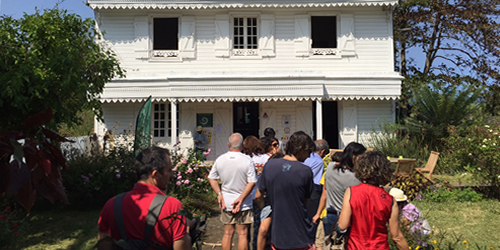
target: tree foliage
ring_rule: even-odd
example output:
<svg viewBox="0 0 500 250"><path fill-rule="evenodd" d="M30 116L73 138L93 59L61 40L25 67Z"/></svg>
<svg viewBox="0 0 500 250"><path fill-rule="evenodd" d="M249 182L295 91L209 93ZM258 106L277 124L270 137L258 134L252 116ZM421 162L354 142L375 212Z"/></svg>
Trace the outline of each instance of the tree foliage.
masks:
<svg viewBox="0 0 500 250"><path fill-rule="evenodd" d="M414 76L418 74L418 78L440 79L447 83L455 84L465 81L475 85L482 85L488 87L500 85L500 76L498 72L500 68L500 27L499 23L500 5L500 0L402 0L395 11L394 22L394 34L399 47L402 48L401 55L401 71L403 76ZM423 53L424 61L417 58L408 58L405 51L411 48L416 48ZM403 103L405 98L411 96L411 91L415 86L411 84L415 81L405 81L403 88ZM488 110L496 110L496 107L492 107ZM486 96L487 101L493 99Z"/></svg>
<svg viewBox="0 0 500 250"><path fill-rule="evenodd" d="M92 109L96 115L101 116L101 106L97 98L102 91L105 83L116 77L121 77L123 73L113 53L99 42L99 35L91 19L82 20L79 16L55 8L31 15L26 14L19 20L8 17L0 17L0 80L2 87L0 94L0 180L0 194L15 195L20 204L29 210L35 202L37 191L52 202L56 200L67 202L67 197L63 188L60 170L66 168L66 161L58 147L59 143L67 140L54 132L63 123L70 127L80 123L79 112Z"/></svg>
<svg viewBox="0 0 500 250"><path fill-rule="evenodd" d="M56 8L30 15L26 14L21 19L14 19L10 17L1 17L0 22L0 82L2 82L2 91L0 91L0 115L3 119L0 123L0 131L15 130L22 130L22 124L25 119L48 108L52 109L54 117L53 123L48 125L54 128L62 122L72 126L81 122L78 113L84 110L94 110L95 114L101 117L101 105L97 99L99 94L103 91L104 84L112 79L124 75L113 52L98 42L100 35L97 31L93 20L89 19L83 20L78 16Z"/></svg>

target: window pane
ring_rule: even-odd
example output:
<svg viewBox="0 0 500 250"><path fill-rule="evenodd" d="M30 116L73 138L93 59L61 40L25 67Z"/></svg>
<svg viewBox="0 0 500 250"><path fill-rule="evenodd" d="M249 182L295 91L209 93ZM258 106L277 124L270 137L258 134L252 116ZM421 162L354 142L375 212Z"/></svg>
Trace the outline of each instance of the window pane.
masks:
<svg viewBox="0 0 500 250"><path fill-rule="evenodd" d="M154 128L158 128L159 126L159 125L158 121L154 121Z"/></svg>
<svg viewBox="0 0 500 250"><path fill-rule="evenodd" d="M165 130L160 130L160 137L165 137Z"/></svg>
<svg viewBox="0 0 500 250"><path fill-rule="evenodd" d="M163 120L165 119L165 113L161 113L160 115L160 119Z"/></svg>
<svg viewBox="0 0 500 250"><path fill-rule="evenodd" d="M337 48L337 38L336 17L334 16L311 16L311 30L312 44L312 48Z"/></svg>
<svg viewBox="0 0 500 250"><path fill-rule="evenodd" d="M160 111L165 111L165 104L160 104Z"/></svg>
<svg viewBox="0 0 500 250"><path fill-rule="evenodd" d="M159 105L158 104L154 104L154 111L158 111L159 107Z"/></svg>
<svg viewBox="0 0 500 250"><path fill-rule="evenodd" d="M159 131L158 130L154 130L154 137L158 137L159 135Z"/></svg>
<svg viewBox="0 0 500 250"><path fill-rule="evenodd" d="M165 128L165 122L164 121L160 121L160 128Z"/></svg>
<svg viewBox="0 0 500 250"><path fill-rule="evenodd" d="M153 18L153 50L178 50L178 18Z"/></svg>

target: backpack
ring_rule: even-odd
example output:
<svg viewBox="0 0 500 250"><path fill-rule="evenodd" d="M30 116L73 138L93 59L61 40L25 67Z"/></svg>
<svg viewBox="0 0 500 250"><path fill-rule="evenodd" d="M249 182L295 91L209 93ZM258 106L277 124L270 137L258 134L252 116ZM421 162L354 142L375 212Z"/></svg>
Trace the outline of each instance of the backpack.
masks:
<svg viewBox="0 0 500 250"><path fill-rule="evenodd" d="M123 219L122 206L122 200L126 193L121 194L117 195L114 201L114 206L115 220L118 227L121 239L115 242L115 246L119 249L130 250L146 250L150 249L161 250L172 250L171 248L160 246L155 243L151 243L150 240L159 216L161 210L168 196L157 194L154 198L150 205L146 219L146 224L145 233L144 239L127 239L126 232Z"/></svg>

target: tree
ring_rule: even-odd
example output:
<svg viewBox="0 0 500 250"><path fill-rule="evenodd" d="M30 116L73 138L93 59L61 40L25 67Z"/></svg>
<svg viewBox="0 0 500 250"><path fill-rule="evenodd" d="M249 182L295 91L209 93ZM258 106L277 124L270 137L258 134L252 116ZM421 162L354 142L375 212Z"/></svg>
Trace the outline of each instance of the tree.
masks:
<svg viewBox="0 0 500 250"><path fill-rule="evenodd" d="M403 90L402 103L404 107L411 94L412 90L419 87L412 84L421 80L428 81L437 80L443 84L460 84L465 82L477 86L482 85L487 88L500 85L500 76L498 72L500 68L500 27L499 22L500 6L500 0L401 0L395 11L394 22L394 32L396 40L401 51L401 70L403 77L416 78L403 81ZM423 52L423 61L418 58L407 58L406 49L417 48ZM486 102L495 98L485 98ZM493 107L487 110L497 110ZM490 105L497 105L495 102Z"/></svg>
<svg viewBox="0 0 500 250"><path fill-rule="evenodd" d="M112 79L124 75L113 52L99 42L100 35L97 31L93 20L89 19L83 20L78 16L56 8L29 15L25 14L22 18L17 20L9 17L3 17L0 21L0 82L2 82L2 91L0 91L0 131L21 130L23 121L28 117L49 108L53 110L54 119L52 123L47 126L54 128L61 123L65 123L71 126L79 123L80 119L77 114L85 110L93 110L97 116L101 117L102 110L98 97L103 90L104 84Z"/></svg>
<svg viewBox="0 0 500 250"><path fill-rule="evenodd" d="M33 206L37 191L52 202L56 200L67 202L61 179L60 170L66 168L66 162L58 146L60 142L68 141L54 132L63 123L71 127L81 122L78 112L91 109L100 118L102 111L98 96L103 90L104 84L114 78L124 75L113 52L100 42L100 35L91 19L83 20L78 16L56 8L30 15L26 14L19 20L4 16L0 20L0 80L2 87L0 94L0 165L0 194L16 195L19 202L28 210Z"/></svg>

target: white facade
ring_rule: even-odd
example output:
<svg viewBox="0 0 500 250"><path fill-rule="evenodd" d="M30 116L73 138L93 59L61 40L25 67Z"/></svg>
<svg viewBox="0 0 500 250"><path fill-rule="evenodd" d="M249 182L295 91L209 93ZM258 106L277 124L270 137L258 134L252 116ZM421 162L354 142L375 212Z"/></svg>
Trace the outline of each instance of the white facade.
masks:
<svg viewBox="0 0 500 250"><path fill-rule="evenodd" d="M107 84L102 97L105 123L96 123L96 131L101 137L107 129L118 133L132 125L143 102L151 95L156 104L165 103L173 112L165 111L165 129L176 127L178 122L179 135L155 137L154 141L170 146L180 139L184 147L192 144L191 133L196 126L196 114L213 114L213 126L206 129L211 133L213 157L227 151L227 138L235 129L235 110L238 104L253 102L257 120L252 122L259 136L266 127L273 127L277 132L277 137L285 138L295 131L302 130L318 139L335 130L335 141L328 141L334 147L342 148L351 141L369 142L369 130L383 120L394 122L394 100L400 96L401 77L394 70L393 58L392 9L397 1L322 1L308 3L292 0L241 1L237 3L227 1L188 1L142 0L88 0L89 6L95 10L97 26L105 32L104 39L114 49L127 75L126 79L118 79ZM155 27L159 19L176 22L175 49L159 49L155 42L161 34ZM336 39L333 46L326 48L313 45L319 40L312 30L318 27L312 20L331 20ZM238 48L238 25L235 18L244 18L247 32L243 35L246 48ZM329 125L333 118L336 128ZM250 26L255 28L251 36ZM256 20L255 24L250 25L251 20Z"/></svg>

